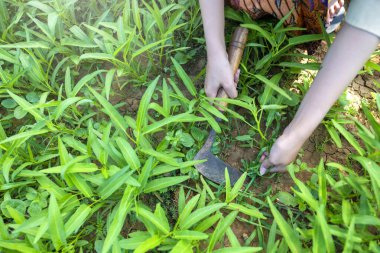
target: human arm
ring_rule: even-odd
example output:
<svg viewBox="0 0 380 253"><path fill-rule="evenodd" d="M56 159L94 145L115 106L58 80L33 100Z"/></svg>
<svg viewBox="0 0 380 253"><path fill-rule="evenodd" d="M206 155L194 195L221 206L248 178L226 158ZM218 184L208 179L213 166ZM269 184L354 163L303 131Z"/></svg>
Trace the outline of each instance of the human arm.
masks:
<svg viewBox="0 0 380 253"><path fill-rule="evenodd" d="M224 0L199 0L201 9L207 52L207 61L205 85L205 89L206 95L212 98L216 97L219 88L223 88L229 97L234 98L237 96L236 86L234 82L233 74L229 63L225 45L224 26L225 22L224 17Z"/></svg>
<svg viewBox="0 0 380 253"><path fill-rule="evenodd" d="M270 172L280 172L286 170L286 166L294 160L303 144L310 136L348 85L354 78L377 47L380 41L380 38L371 33L347 24L346 23L338 34L334 42L330 48L322 64L322 68L318 73L311 87L304 98L294 118L282 135L276 141L272 147L268 158L264 159L260 171L262 175L270 169Z"/></svg>

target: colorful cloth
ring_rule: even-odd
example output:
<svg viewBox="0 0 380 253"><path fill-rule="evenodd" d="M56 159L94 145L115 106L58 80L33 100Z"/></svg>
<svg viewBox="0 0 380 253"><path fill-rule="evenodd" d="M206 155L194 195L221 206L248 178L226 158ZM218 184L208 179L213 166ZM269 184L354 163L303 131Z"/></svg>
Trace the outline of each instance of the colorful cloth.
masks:
<svg viewBox="0 0 380 253"><path fill-rule="evenodd" d="M326 16L328 1L326 0L257 0L229 0L232 7L236 9L246 11L253 19L257 19L265 15L269 14L279 19L283 17L287 14L293 9L295 9L290 17L286 22L287 25L294 25L306 28L309 33L320 33L321 29L320 25L318 21L318 16L322 17L322 18Z"/></svg>

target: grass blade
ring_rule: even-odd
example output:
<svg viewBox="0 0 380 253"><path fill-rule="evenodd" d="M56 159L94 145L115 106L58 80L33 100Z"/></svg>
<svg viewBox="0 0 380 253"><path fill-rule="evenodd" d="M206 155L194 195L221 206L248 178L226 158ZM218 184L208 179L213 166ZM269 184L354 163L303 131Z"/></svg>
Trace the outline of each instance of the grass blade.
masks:
<svg viewBox="0 0 380 253"><path fill-rule="evenodd" d="M179 184L189 179L189 176L178 176L176 177L167 177L151 180L153 181L148 182L144 190L144 193L148 193L161 190L177 184Z"/></svg>
<svg viewBox="0 0 380 253"><path fill-rule="evenodd" d="M48 210L49 230L51 238L53 242L54 246L57 251L63 246L66 245L66 234L63 222L62 217L58 204L54 195L52 194L50 197L49 207Z"/></svg>
<svg viewBox="0 0 380 253"><path fill-rule="evenodd" d="M286 98L291 101L292 99L285 91L270 80L265 77L261 75L254 75L257 79L261 81L265 84L271 87L274 91L278 92L278 93Z"/></svg>
<svg viewBox="0 0 380 253"><path fill-rule="evenodd" d="M193 97L196 97L197 94L196 89L193 83L190 78L179 63L173 58L171 58L177 73L179 77L180 77L184 84L187 89Z"/></svg>
<svg viewBox="0 0 380 253"><path fill-rule="evenodd" d="M231 212L231 213L221 220L219 222L213 233L210 238L210 242L209 243L207 252L211 252L213 249L215 245L222 237L226 232L237 216L239 212L235 211Z"/></svg>
<svg viewBox="0 0 380 253"><path fill-rule="evenodd" d="M146 126L147 122L147 114L149 106L150 101L160 77L158 76L154 81L150 83L142 98L140 102L139 107L137 114L136 125L136 131L138 132L138 136L137 138L139 141L139 136L142 132L143 127Z"/></svg>
<svg viewBox="0 0 380 253"><path fill-rule="evenodd" d="M72 234L77 232L78 230L83 224L85 222L91 211L91 207L85 204L81 204L75 212L66 223L65 226L66 235L69 236Z"/></svg>
<svg viewBox="0 0 380 253"><path fill-rule="evenodd" d="M120 149L124 158L127 162L130 167L135 170L139 170L141 166L140 160L139 159L131 145L124 139L120 137L119 136L116 140L116 142Z"/></svg>
<svg viewBox="0 0 380 253"><path fill-rule="evenodd" d="M342 126L334 120L331 120L334 126L344 137L356 150L362 157L365 153L365 151L361 148L359 144L351 133L350 133Z"/></svg>
<svg viewBox="0 0 380 253"><path fill-rule="evenodd" d="M115 216L110 226L107 231L107 235L104 241L103 247L102 249L102 253L107 253L119 235L122 229L127 214L130 210L134 201L134 194L135 188L130 186L128 186L125 190L119 206L117 206L117 208L115 212Z"/></svg>
<svg viewBox="0 0 380 253"><path fill-rule="evenodd" d="M183 222L182 226L179 227L183 230L184 230L188 229L193 226L197 224L196 223L203 219L207 217L211 214L217 211L227 205L224 203L217 203L219 204L215 204L211 205L198 209L189 215L189 217Z"/></svg>
<svg viewBox="0 0 380 253"><path fill-rule="evenodd" d="M299 238L296 233L293 229L285 220L282 215L273 204L269 197L267 197L267 201L269 205L270 209L279 228L290 249L293 253L304 252L304 250L301 245Z"/></svg>

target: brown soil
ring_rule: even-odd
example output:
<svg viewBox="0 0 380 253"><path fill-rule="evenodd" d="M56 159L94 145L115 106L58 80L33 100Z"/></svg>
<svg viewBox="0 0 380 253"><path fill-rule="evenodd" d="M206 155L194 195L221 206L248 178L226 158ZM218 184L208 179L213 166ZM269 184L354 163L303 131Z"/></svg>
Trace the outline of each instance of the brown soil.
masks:
<svg viewBox="0 0 380 253"><path fill-rule="evenodd" d="M144 87L140 87L128 86L128 88L124 88L122 89L116 85L113 85L112 88L113 94L110 95L110 97L109 101L114 105L121 104L119 103L124 103L124 105L119 108L118 109L121 114L134 115L136 115L138 110L140 101L144 93L145 89Z"/></svg>

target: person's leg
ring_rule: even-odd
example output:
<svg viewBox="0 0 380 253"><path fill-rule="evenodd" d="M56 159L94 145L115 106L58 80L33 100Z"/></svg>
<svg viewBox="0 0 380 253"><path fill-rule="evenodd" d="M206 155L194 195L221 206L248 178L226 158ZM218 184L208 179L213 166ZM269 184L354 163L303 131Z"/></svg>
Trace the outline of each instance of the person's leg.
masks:
<svg viewBox="0 0 380 253"><path fill-rule="evenodd" d="M272 148L268 158L264 160L260 169L262 175L272 166L271 172L285 171L287 165L293 161L304 143L323 119L326 114L348 85L352 81L368 59L372 53L377 47L380 41L379 37L373 34L347 24L346 23L338 34L334 42L328 52L322 64L322 68L318 73L312 85L303 100L294 118L282 135L277 139Z"/></svg>

